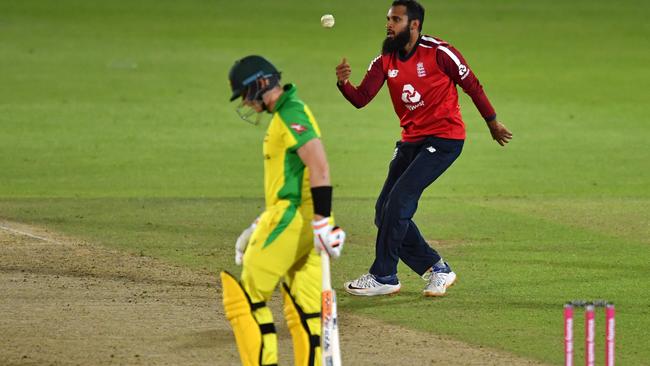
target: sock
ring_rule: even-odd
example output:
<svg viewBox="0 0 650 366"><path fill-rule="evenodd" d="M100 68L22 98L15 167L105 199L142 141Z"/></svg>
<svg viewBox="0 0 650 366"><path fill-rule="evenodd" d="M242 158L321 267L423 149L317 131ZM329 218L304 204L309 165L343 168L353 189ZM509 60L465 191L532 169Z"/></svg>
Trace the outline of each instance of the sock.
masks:
<svg viewBox="0 0 650 366"><path fill-rule="evenodd" d="M433 271L438 272L444 272L451 268L447 265L446 261L445 263L442 257L433 267Z"/></svg>
<svg viewBox="0 0 650 366"><path fill-rule="evenodd" d="M394 275L380 276L373 275L377 281L378 282L383 284L396 285L399 283L398 279L396 274L392 274Z"/></svg>

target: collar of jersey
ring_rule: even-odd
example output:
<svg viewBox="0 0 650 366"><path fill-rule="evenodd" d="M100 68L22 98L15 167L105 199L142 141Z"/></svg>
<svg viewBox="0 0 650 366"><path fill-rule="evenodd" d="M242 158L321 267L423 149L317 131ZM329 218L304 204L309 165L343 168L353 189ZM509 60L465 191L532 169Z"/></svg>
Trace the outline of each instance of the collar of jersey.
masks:
<svg viewBox="0 0 650 366"><path fill-rule="evenodd" d="M397 57L398 57L400 61L404 62L408 60L416 51L419 45L421 37L421 34L413 48L408 54L403 57L402 57L400 52L398 50L397 53Z"/></svg>
<svg viewBox="0 0 650 366"><path fill-rule="evenodd" d="M295 95L297 87L293 84L285 84L283 87L284 92L282 94L279 98L274 107L274 108L273 112L277 112L287 100L292 98Z"/></svg>

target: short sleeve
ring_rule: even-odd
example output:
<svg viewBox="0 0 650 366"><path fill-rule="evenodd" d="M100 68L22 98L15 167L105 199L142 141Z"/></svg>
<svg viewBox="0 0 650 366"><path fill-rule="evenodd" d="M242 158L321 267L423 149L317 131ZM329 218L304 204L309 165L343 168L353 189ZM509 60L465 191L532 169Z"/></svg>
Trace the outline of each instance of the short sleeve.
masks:
<svg viewBox="0 0 650 366"><path fill-rule="evenodd" d="M284 135L285 144L288 151L296 151L306 143L315 138L319 138L319 135L308 115L303 104L299 103L293 103L285 108L280 113L281 119L289 133Z"/></svg>

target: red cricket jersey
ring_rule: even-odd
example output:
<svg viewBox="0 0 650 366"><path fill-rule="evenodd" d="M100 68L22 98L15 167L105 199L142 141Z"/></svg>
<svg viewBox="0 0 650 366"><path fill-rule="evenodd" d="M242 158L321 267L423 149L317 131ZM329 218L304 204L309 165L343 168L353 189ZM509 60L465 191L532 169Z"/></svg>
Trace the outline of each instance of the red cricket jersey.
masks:
<svg viewBox="0 0 650 366"><path fill-rule="evenodd" d="M410 142L429 136L453 139L465 139L465 128L458 103L457 84L470 96L483 117L488 121L496 118L496 114L475 75L470 70L461 54L446 42L423 34L409 55L402 57L397 53L381 55L373 60L361 84L356 88L350 82L339 86L340 91L356 108L361 108L371 101L381 88L385 80L387 82L394 109L399 118L402 129L402 140Z"/></svg>

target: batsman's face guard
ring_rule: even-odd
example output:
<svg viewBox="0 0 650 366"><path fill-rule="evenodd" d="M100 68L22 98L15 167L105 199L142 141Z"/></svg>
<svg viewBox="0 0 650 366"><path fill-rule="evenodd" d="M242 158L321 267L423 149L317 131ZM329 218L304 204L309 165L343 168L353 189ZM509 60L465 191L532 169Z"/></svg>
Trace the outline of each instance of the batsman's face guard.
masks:
<svg viewBox="0 0 650 366"><path fill-rule="evenodd" d="M267 109L263 101L263 96L265 92L280 84L280 72L268 61L260 56L251 55L243 58L235 62L229 73L229 80L232 92L231 101L241 97L242 101L236 110L241 119L255 125L259 123L261 117L260 113Z"/></svg>
<svg viewBox="0 0 650 366"><path fill-rule="evenodd" d="M261 113L257 111L255 107L248 105L244 102L243 102L236 107L236 112L240 118L246 122L250 123L254 125L258 125L261 120Z"/></svg>

